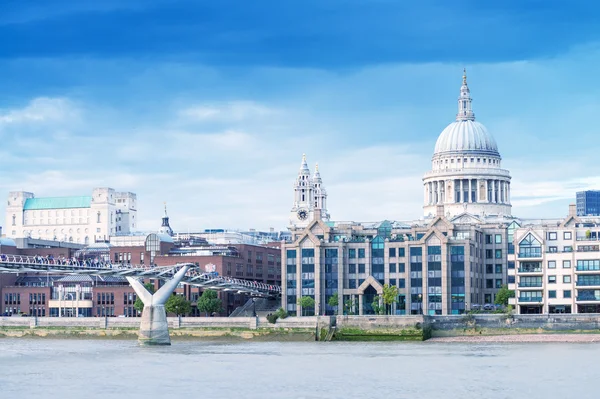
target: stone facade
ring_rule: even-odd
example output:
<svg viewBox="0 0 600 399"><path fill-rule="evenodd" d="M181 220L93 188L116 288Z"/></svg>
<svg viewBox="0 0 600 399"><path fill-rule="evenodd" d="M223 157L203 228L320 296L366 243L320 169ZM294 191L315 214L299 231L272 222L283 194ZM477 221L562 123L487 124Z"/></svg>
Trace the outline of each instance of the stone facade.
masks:
<svg viewBox="0 0 600 399"><path fill-rule="evenodd" d="M5 221L6 225L4 233L10 238L30 237L39 239L87 244L99 241L106 241L111 235L126 234L135 229L137 225L137 199L136 194L128 192L117 192L111 188L95 188L91 196L69 197L37 198L32 192L18 191L9 193Z"/></svg>

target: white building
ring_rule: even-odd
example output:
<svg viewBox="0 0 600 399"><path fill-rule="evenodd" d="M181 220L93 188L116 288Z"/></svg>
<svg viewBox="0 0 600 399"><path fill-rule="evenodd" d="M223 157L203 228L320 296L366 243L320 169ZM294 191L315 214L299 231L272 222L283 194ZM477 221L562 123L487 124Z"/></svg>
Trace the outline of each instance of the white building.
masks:
<svg viewBox="0 0 600 399"><path fill-rule="evenodd" d="M509 226L509 237L514 244L514 249L508 252L508 275L509 289L515 290L515 297L510 302L519 314L574 313L600 313L600 217L581 217L576 215L576 205L570 205L568 218L555 220L519 221Z"/></svg>
<svg viewBox="0 0 600 399"><path fill-rule="evenodd" d="M32 192L18 191L9 193L6 211L5 228L6 237L19 238L29 237L39 239L64 241L85 244L97 241L107 241L111 235L128 234L137 226L137 203L136 194L128 192L117 192L111 188L95 188L90 196L50 197L36 197Z"/></svg>
<svg viewBox="0 0 600 399"><path fill-rule="evenodd" d="M423 176L424 188L424 212L426 219L435 216L438 205L444 205L445 216L451 217L464 213L475 215L511 215L510 190L510 176L509 171L501 168L501 158L494 138L481 123L477 122L472 107L472 100L468 86L465 71L458 101L458 110L456 121L447 126L438 137L432 159L432 170Z"/></svg>

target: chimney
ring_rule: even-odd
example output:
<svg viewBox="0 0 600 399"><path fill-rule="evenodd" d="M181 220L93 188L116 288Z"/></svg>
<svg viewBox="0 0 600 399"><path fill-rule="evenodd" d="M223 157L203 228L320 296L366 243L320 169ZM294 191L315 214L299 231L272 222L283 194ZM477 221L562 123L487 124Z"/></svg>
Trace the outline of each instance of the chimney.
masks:
<svg viewBox="0 0 600 399"><path fill-rule="evenodd" d="M444 217L444 205L437 205L436 208L436 216L440 217Z"/></svg>
<svg viewBox="0 0 600 399"><path fill-rule="evenodd" d="M569 204L569 211L568 216L577 216L577 209L576 204Z"/></svg>

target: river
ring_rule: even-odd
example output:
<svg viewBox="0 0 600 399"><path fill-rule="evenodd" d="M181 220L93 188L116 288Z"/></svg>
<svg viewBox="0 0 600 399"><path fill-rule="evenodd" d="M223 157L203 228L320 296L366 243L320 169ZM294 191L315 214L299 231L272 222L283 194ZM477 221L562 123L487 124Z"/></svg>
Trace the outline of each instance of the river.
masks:
<svg viewBox="0 0 600 399"><path fill-rule="evenodd" d="M529 343L525 344L404 343L232 342L180 341L169 347L138 347L135 341L101 340L0 339L0 398L59 398L63 399L152 398L278 398L412 398L482 398L486 399L507 398L594 398L598 396L594 383L598 370L600 344Z"/></svg>

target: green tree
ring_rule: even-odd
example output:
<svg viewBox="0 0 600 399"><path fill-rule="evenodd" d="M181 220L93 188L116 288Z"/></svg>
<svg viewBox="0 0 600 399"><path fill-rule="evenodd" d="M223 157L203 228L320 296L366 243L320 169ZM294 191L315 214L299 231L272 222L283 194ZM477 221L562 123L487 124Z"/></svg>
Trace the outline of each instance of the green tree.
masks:
<svg viewBox="0 0 600 399"><path fill-rule="evenodd" d="M384 308L381 304L380 306L380 296L376 295L373 299L371 306L374 313L374 314L379 315L383 314L384 312Z"/></svg>
<svg viewBox="0 0 600 399"><path fill-rule="evenodd" d="M200 312L208 313L206 315L210 315L213 313L222 311L222 305L221 301L218 297L217 292L213 290L208 289L202 292L202 297L201 295L197 302L197 307Z"/></svg>
<svg viewBox="0 0 600 399"><path fill-rule="evenodd" d="M358 305L356 304L358 303L355 297L354 301L351 299L346 300L344 303L344 310L345 314L350 315L354 315L355 313L356 312L352 309L356 309Z"/></svg>
<svg viewBox="0 0 600 399"><path fill-rule="evenodd" d="M339 304L338 292L334 292L332 296L329 298L328 303L329 306L336 308L336 314L337 312L337 308Z"/></svg>
<svg viewBox="0 0 600 399"><path fill-rule="evenodd" d="M174 313L178 316L182 315L183 316L187 314L191 311L191 304L186 298L181 295L171 295L165 304L165 310L169 313Z"/></svg>
<svg viewBox="0 0 600 399"><path fill-rule="evenodd" d="M383 299L383 303L385 307L385 313L390 315L391 311L391 305L397 301L398 297L398 288L394 285L390 286L388 283L383 286L383 293L382 295Z"/></svg>
<svg viewBox="0 0 600 399"><path fill-rule="evenodd" d="M508 304L509 298L514 298L515 294L514 290L509 290L507 286L508 285L503 285L498 291L496 294L495 300L495 304L507 306Z"/></svg>
<svg viewBox="0 0 600 399"><path fill-rule="evenodd" d="M315 305L315 301L312 297L308 296L302 296L298 301L298 305L301 307L302 311L302 317L306 314L305 310L308 309L313 308L313 310Z"/></svg>
<svg viewBox="0 0 600 399"><path fill-rule="evenodd" d="M143 312L144 305L142 301L138 296L134 304L134 308L139 312ZM151 283L145 283L144 286L149 293L154 294L155 292L154 285Z"/></svg>

